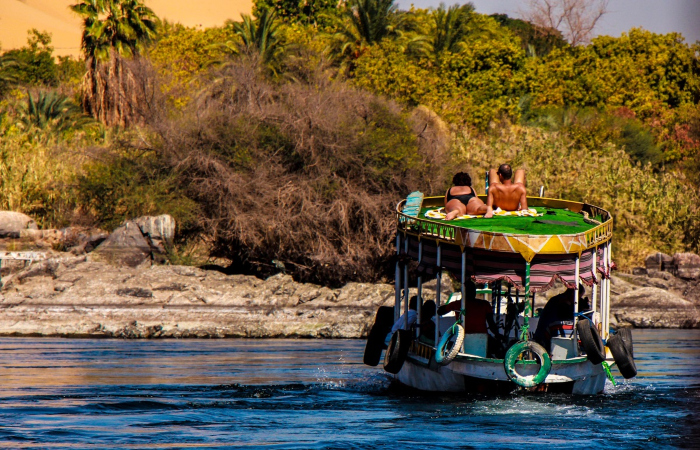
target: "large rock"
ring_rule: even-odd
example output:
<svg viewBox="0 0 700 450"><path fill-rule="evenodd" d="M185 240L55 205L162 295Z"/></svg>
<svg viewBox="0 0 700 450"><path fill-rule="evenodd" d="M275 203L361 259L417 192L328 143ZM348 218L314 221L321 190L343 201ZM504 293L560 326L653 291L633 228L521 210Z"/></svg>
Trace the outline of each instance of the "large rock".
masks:
<svg viewBox="0 0 700 450"><path fill-rule="evenodd" d="M648 256L645 260L645 266L648 272L657 271L668 271L670 272L674 270L674 259L672 256L659 252L653 254Z"/></svg>
<svg viewBox="0 0 700 450"><path fill-rule="evenodd" d="M151 261L151 245L142 233L139 225L132 221L128 221L113 231L114 232L91 253L91 260L105 262L117 266L124 265L130 267L136 267L144 263Z"/></svg>
<svg viewBox="0 0 700 450"><path fill-rule="evenodd" d="M700 279L700 256L693 253L676 253L673 257L673 263L675 267L675 272L677 277L687 280L693 280Z"/></svg>
<svg viewBox="0 0 700 450"><path fill-rule="evenodd" d="M37 230L38 227L35 221L30 217L22 213L9 211L0 211L0 238L10 237L11 238L19 238L22 230Z"/></svg>
<svg viewBox="0 0 700 450"><path fill-rule="evenodd" d="M75 255L91 252L109 237L109 233L101 229L88 227L68 227L61 230L63 237L63 246Z"/></svg>
<svg viewBox="0 0 700 450"><path fill-rule="evenodd" d="M144 236L148 238L152 246L157 251L164 254L168 248L172 247L176 227L175 220L168 214L156 216L143 216L133 220L139 227Z"/></svg>
<svg viewBox="0 0 700 450"><path fill-rule="evenodd" d="M700 313L693 303L671 292L654 287L643 287L638 289L628 291L620 295L612 297L611 312L619 325L629 325L646 328L691 328L698 327L700 323Z"/></svg>

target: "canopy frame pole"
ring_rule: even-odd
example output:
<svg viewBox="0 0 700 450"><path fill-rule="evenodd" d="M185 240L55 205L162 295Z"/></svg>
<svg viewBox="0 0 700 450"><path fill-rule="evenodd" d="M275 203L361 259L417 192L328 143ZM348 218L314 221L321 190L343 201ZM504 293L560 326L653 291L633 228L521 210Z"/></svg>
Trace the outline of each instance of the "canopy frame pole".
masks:
<svg viewBox="0 0 700 450"><path fill-rule="evenodd" d="M607 286L609 281L607 277L608 271L608 248L607 243L603 250L603 267L604 271L603 278L603 283L601 287L601 302L602 324L601 336L603 339L607 339L608 323L608 307Z"/></svg>
<svg viewBox="0 0 700 450"><path fill-rule="evenodd" d="M466 278L466 246L461 255L461 310L464 311L466 310L466 288L465 284ZM462 328L465 328L466 313L461 315ZM465 351L466 340L463 340L462 345L462 353L466 352Z"/></svg>
<svg viewBox="0 0 700 450"><path fill-rule="evenodd" d="M403 272L404 278L403 282L404 286L404 296L403 300L404 304L404 319L403 330L409 330L408 323L409 297L409 286L408 273L409 265L407 261L404 264ZM408 255L409 240L406 236L404 243L404 251L405 255Z"/></svg>
<svg viewBox="0 0 700 450"><path fill-rule="evenodd" d="M400 259L399 257L400 253L400 249L401 235L397 232L396 241L396 253L397 257L395 269L395 294L394 317L394 322L396 322L400 316L399 312L400 304L401 276Z"/></svg>
<svg viewBox="0 0 700 450"><path fill-rule="evenodd" d="M420 337L420 332L422 308L423 303L422 292L422 276L419 270L417 278L417 317L416 338ZM418 248L418 260L419 266L422 262L423 244L421 239Z"/></svg>
<svg viewBox="0 0 700 450"><path fill-rule="evenodd" d="M440 320L440 316L437 312L437 308L441 307L441 279L442 275L441 260L441 248L439 240L437 246L437 260L436 262L437 266L436 281L436 316L435 343L436 349L438 344L440 336L440 328L439 324Z"/></svg>
<svg viewBox="0 0 700 450"><path fill-rule="evenodd" d="M598 247L595 247L592 257L592 273L593 277L592 294L591 304L594 314L594 318L597 310L597 290L598 286L597 277L597 255Z"/></svg>
<svg viewBox="0 0 700 450"><path fill-rule="evenodd" d="M579 296L580 292L579 288L580 280L580 257L581 256L577 255L575 261L575 282L574 299L573 322L574 326L572 332L573 341L577 343L577 324L579 319L578 315L579 309Z"/></svg>
<svg viewBox="0 0 700 450"><path fill-rule="evenodd" d="M610 323L609 325L610 299L610 276L612 260L611 257L611 243L609 240L607 244L606 261L606 273L608 274L608 278L606 279L605 298L606 299L604 312L605 316L605 326L603 331L604 335L604 339L608 339Z"/></svg>
<svg viewBox="0 0 700 450"><path fill-rule="evenodd" d="M525 271L524 294L523 326L519 338L520 341L528 341L529 323L530 316L532 313L532 311L529 294L530 292L530 262L526 260Z"/></svg>

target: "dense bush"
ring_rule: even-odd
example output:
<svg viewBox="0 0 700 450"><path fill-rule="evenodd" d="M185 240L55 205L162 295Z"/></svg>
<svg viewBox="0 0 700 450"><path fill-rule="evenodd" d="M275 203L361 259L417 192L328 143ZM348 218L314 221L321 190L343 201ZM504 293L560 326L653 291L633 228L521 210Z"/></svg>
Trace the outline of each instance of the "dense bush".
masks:
<svg viewBox="0 0 700 450"><path fill-rule="evenodd" d="M218 84L199 100L196 114L154 125L160 137L159 150L183 175L182 181L202 209L204 229L213 240L215 255L229 258L237 269L265 274L278 270L271 261L279 261L299 279L336 284L351 280L378 280L386 269L394 227L392 209L401 197L416 188L429 192L443 188L442 170L448 157L446 129L435 115L424 109L406 112L396 104L338 81L332 81L322 72L307 83L291 82L275 84L263 78L255 62L242 60L217 73Z"/></svg>

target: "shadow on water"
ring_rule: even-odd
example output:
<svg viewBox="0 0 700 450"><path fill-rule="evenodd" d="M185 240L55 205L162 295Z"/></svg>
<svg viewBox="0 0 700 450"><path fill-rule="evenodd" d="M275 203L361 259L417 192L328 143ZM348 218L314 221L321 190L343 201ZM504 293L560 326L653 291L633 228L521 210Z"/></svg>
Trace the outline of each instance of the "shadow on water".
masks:
<svg viewBox="0 0 700 450"><path fill-rule="evenodd" d="M602 396L514 393L495 396L451 394L429 394L401 387L380 369L362 366L363 341L228 340L145 341L42 339L0 339L0 368L4 377L0 390L0 448L227 448L236 447L313 449L330 448L700 448L700 331L671 331L635 330L635 353L640 374L635 379L608 386Z"/></svg>

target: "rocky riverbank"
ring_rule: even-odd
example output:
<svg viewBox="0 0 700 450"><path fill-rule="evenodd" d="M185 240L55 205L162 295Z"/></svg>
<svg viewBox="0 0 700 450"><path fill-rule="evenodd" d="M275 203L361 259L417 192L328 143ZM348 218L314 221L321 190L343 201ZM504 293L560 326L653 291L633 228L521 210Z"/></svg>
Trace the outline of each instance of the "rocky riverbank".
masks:
<svg viewBox="0 0 700 450"><path fill-rule="evenodd" d="M292 337L299 338L358 338L366 336L378 306L393 304L393 285L350 283L339 289L294 282L289 275L279 274L265 280L243 275L227 275L217 271L163 264L163 247L172 237L174 225L163 216L128 222L110 234L94 230L22 231L0 241L4 249L29 250L19 245L22 238L46 258L29 263L4 261L0 294L0 335L29 336L150 338ZM700 256L691 254L669 255L657 254L647 259L647 267L636 269L633 274L618 274L612 278L612 326L687 328L700 326ZM435 298L435 281L425 286L425 298ZM446 276L443 285L444 300L451 291L451 284ZM69 251L55 251L56 246Z"/></svg>

